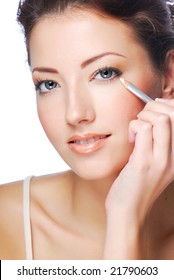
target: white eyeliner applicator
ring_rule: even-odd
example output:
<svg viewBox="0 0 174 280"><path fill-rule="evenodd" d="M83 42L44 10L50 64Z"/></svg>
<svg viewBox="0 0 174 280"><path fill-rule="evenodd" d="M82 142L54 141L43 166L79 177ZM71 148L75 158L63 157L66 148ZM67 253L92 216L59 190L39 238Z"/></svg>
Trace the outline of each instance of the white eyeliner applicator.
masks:
<svg viewBox="0 0 174 280"><path fill-rule="evenodd" d="M127 89L136 96L144 102L146 103L153 100L153 99L149 97L149 96L144 93L134 85L128 81L123 78L120 78L120 80L125 87Z"/></svg>

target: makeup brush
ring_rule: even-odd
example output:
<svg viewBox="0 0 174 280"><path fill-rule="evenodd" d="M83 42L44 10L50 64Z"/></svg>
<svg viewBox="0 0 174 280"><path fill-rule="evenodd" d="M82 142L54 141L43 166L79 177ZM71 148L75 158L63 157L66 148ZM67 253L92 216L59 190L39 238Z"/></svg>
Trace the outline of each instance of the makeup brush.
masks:
<svg viewBox="0 0 174 280"><path fill-rule="evenodd" d="M125 87L127 89L136 96L144 102L146 103L153 100L153 99L149 97L149 96L144 93L134 85L128 81L123 78L120 78L120 80Z"/></svg>

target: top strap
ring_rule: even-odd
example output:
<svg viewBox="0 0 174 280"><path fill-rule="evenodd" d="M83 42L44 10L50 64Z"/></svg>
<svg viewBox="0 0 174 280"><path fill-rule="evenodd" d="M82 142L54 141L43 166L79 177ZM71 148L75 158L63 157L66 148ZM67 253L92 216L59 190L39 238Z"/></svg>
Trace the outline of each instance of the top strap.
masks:
<svg viewBox="0 0 174 280"><path fill-rule="evenodd" d="M30 183L33 176L28 176L23 182L23 216L24 230L25 242L26 258L27 260L31 260L33 259L32 244L31 224L30 217Z"/></svg>

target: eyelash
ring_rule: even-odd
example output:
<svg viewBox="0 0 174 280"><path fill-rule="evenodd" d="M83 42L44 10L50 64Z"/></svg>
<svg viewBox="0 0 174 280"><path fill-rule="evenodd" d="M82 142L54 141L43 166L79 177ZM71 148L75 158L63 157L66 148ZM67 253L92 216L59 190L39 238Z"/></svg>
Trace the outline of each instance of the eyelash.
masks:
<svg viewBox="0 0 174 280"><path fill-rule="evenodd" d="M113 71L115 74L110 78L108 78L104 79L104 78L98 81L101 82L109 82L113 81L116 77L120 76L122 73L119 69L112 67L105 66L107 67L103 67L97 70L94 74L91 80L92 82L96 77L97 75L102 73L111 71L113 75Z"/></svg>
<svg viewBox="0 0 174 280"><path fill-rule="evenodd" d="M35 90L35 91L39 93L41 95L47 94L47 95L53 92L53 90L55 90L57 88L58 84L58 83L52 80L48 79L41 79L37 78L35 84L34 82ZM46 92L41 92L41 85L46 83L47 82L51 82L57 85L57 86L56 86L51 90L49 92L49 90Z"/></svg>
<svg viewBox="0 0 174 280"><path fill-rule="evenodd" d="M41 95L47 94L47 95L51 93L56 89L60 87L59 86L58 83L52 80L46 79L40 79L38 78L35 83L35 88L36 92L37 92ZM105 72L109 72L109 70L112 74L113 75L109 78L103 79L105 78L97 79L95 80L100 83L107 83L111 82L116 78L122 74L122 72L118 69L113 67L109 67L107 66L99 69L93 74L90 80L90 82L94 81L96 77L99 73L100 75L103 74ZM51 82L56 85L54 88L44 92L41 92L41 85L47 82Z"/></svg>

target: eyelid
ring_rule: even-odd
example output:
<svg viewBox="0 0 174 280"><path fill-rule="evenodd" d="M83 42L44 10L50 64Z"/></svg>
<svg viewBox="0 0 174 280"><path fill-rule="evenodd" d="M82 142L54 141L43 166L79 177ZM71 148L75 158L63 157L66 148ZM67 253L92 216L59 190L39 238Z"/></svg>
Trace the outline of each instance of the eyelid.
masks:
<svg viewBox="0 0 174 280"><path fill-rule="evenodd" d="M91 82L94 80L95 80L102 83L103 82L110 82L122 74L121 70L118 69L118 68L111 66L105 66L96 70L92 75L90 79L90 83ZM34 77L33 80L35 87L36 92L39 92L39 94L47 94L51 93L58 88L60 88L60 86L58 82L50 78L46 78ZM113 77L108 78L104 78L98 79L95 77L99 74L103 72L101 71L112 71L114 73L115 71L115 74L111 76ZM47 89L44 91L42 91L40 87L41 87L42 83L43 84L47 82L52 82L56 84L56 85L57 86L52 89Z"/></svg>
<svg viewBox="0 0 174 280"><path fill-rule="evenodd" d="M97 75L101 73L102 71L106 71L109 70L114 72L118 72L117 73L114 77L106 79L100 80L101 82L105 82L111 80L116 77L122 74L121 70L118 69L118 68L111 66L107 66L99 68L97 71L95 71L90 80L91 81L93 81Z"/></svg>
<svg viewBox="0 0 174 280"><path fill-rule="evenodd" d="M60 87L58 83L58 82L55 81L51 79L46 79L36 78L34 81L35 88L36 92L39 92L39 94L47 94L51 93L56 89ZM54 88L49 90L49 89L44 90L46 91L41 91L41 88L40 88L42 84L46 83L47 82L54 82L52 83L56 84L56 88L55 86Z"/></svg>

